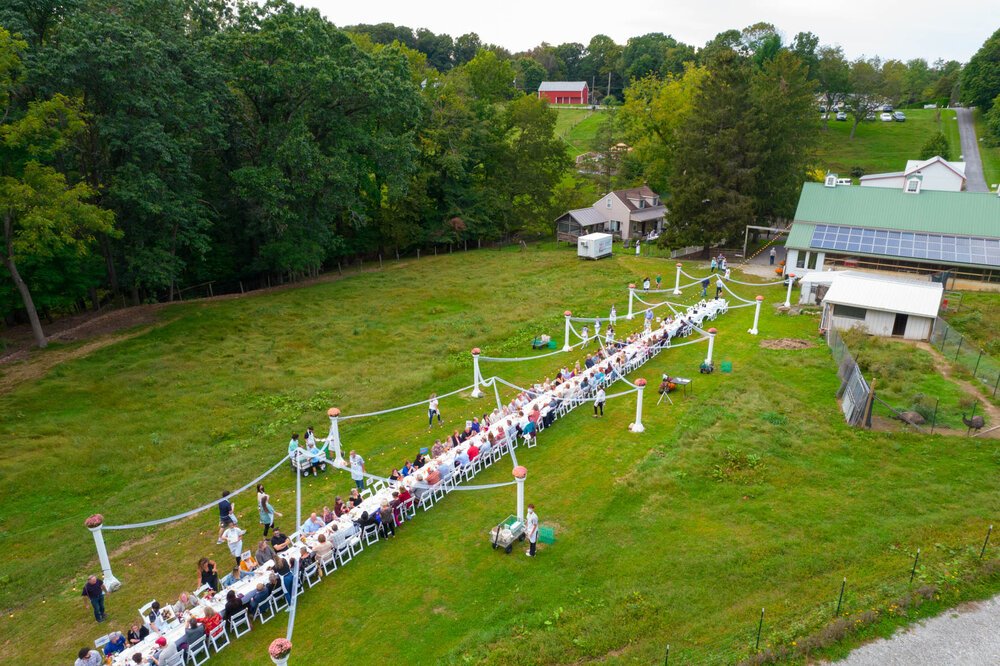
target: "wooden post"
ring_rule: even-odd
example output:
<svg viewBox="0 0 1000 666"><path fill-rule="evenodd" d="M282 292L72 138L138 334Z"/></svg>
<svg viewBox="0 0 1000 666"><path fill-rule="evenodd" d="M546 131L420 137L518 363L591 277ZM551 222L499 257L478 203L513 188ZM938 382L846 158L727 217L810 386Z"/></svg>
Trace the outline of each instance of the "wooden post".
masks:
<svg viewBox="0 0 1000 666"><path fill-rule="evenodd" d="M916 554L913 566L911 572L910 583L912 584L915 575L915 571L919 558L920 553L920 549L918 547Z"/></svg>
<svg viewBox="0 0 1000 666"><path fill-rule="evenodd" d="M875 393L875 389L877 378L873 378L869 387L869 395L866 401L865 412L866 424L868 428L871 428L871 412Z"/></svg>
<svg viewBox="0 0 1000 666"><path fill-rule="evenodd" d="M758 627L757 637L755 647L755 653L759 651L759 643L762 627L764 616L764 608L762 608L761 613L760 619Z"/></svg>
<svg viewBox="0 0 1000 666"><path fill-rule="evenodd" d="M382 257L381 253L377 256L379 256L379 265L380 271L383 267L383 264Z"/></svg>
<svg viewBox="0 0 1000 666"><path fill-rule="evenodd" d="M417 251L417 258L419 261L421 249L418 246Z"/></svg>
<svg viewBox="0 0 1000 666"><path fill-rule="evenodd" d="M844 577L842 583L836 611L835 613L835 617L838 617L840 612L844 591L846 584L846 577Z"/></svg>
<svg viewBox="0 0 1000 666"><path fill-rule="evenodd" d="M990 525L983 546L981 550L980 559L983 558L990 538L993 527L993 525Z"/></svg>
<svg viewBox="0 0 1000 666"><path fill-rule="evenodd" d="M243 281L239 281L240 288L241 292L241 294L244 294L245 292L242 282Z"/></svg>

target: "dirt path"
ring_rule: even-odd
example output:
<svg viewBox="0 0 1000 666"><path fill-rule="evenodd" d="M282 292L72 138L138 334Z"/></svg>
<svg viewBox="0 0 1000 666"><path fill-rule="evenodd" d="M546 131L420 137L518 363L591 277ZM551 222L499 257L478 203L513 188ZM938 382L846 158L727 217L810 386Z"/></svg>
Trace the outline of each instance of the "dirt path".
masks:
<svg viewBox="0 0 1000 666"><path fill-rule="evenodd" d="M923 341L911 343L917 347L930 353L933 359L935 369L945 378L952 382L964 391L967 395L979 401L980 407L988 416L987 426L1000 425L1000 409L987 399L975 386L968 382L952 375L950 363L938 350L928 343ZM988 433L984 430L982 436L991 438L1000 437L1000 431L995 430Z"/></svg>

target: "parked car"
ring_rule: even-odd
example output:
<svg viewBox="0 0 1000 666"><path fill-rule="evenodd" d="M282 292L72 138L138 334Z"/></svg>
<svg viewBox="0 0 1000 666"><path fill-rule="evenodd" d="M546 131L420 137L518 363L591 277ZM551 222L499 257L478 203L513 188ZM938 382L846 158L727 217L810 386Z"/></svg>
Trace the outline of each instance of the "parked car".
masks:
<svg viewBox="0 0 1000 666"><path fill-rule="evenodd" d="M884 112L880 114L880 120L883 122L891 122L894 120L893 115L892 113Z"/></svg>
<svg viewBox="0 0 1000 666"><path fill-rule="evenodd" d="M904 113L900 111L893 112L893 119L897 122L906 122L906 117Z"/></svg>
<svg viewBox="0 0 1000 666"><path fill-rule="evenodd" d="M847 114L843 111L839 111L836 115L836 120L839 121L846 121L847 119Z"/></svg>
<svg viewBox="0 0 1000 666"><path fill-rule="evenodd" d="M885 104L884 106L883 104L882 111L885 112L891 112L893 111L893 107L889 104Z"/></svg>
<svg viewBox="0 0 1000 666"><path fill-rule="evenodd" d="M827 113L827 109L826 106L822 105L820 105L819 108L819 110L821 114L825 114Z"/></svg>
<svg viewBox="0 0 1000 666"><path fill-rule="evenodd" d="M865 120L869 121L873 121L876 117L875 114L870 112L871 113L866 114Z"/></svg>
<svg viewBox="0 0 1000 666"><path fill-rule="evenodd" d="M822 120L828 120L829 116L829 114L827 113L821 113L820 118Z"/></svg>

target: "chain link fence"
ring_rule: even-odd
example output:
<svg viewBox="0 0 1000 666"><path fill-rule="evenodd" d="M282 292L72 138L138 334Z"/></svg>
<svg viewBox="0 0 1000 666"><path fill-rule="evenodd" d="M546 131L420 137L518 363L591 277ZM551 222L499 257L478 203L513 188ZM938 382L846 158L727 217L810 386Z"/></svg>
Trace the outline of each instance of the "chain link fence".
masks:
<svg viewBox="0 0 1000 666"><path fill-rule="evenodd" d="M952 327L943 319L937 317L931 334L930 343L941 352L943 356L970 372L976 380L982 382L995 399L1000 387L1000 361L987 354L980 348Z"/></svg>
<svg viewBox="0 0 1000 666"><path fill-rule="evenodd" d="M837 374L842 382L836 396L841 400L841 407L847 422L853 426L870 425L871 421L870 401L871 395L871 388L842 338L834 328L827 332L827 343L838 366Z"/></svg>

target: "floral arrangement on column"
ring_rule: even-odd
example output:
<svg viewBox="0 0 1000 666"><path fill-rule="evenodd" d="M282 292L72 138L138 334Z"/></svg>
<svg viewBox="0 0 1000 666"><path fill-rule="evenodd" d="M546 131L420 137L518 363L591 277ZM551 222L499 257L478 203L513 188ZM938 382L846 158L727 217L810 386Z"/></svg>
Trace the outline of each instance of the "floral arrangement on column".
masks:
<svg viewBox="0 0 1000 666"><path fill-rule="evenodd" d="M270 644L268 650L269 655L274 663L278 665L282 665L286 664L292 648L292 643L284 638L275 638Z"/></svg>
<svg viewBox="0 0 1000 666"><path fill-rule="evenodd" d="M103 523L103 516L100 514L93 514L84 521L85 526L92 529L101 526Z"/></svg>

